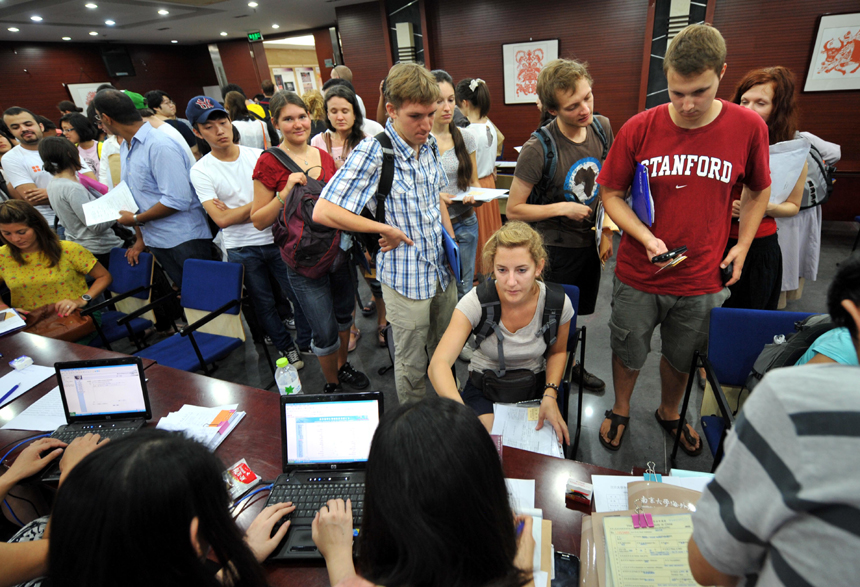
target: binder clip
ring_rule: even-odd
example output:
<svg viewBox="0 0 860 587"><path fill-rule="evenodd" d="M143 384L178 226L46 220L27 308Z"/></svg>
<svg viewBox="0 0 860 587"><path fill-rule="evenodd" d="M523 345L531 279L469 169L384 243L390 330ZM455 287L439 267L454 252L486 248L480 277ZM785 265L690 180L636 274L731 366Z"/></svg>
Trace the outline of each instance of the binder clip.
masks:
<svg viewBox="0 0 860 587"><path fill-rule="evenodd" d="M642 509L641 505L637 505L635 512L631 517L634 529L653 528L654 526L652 517L650 513L642 513Z"/></svg>
<svg viewBox="0 0 860 587"><path fill-rule="evenodd" d="M650 460L647 464L647 469L644 475L644 481L651 481L655 482L662 483L662 475L655 472L656 463Z"/></svg>

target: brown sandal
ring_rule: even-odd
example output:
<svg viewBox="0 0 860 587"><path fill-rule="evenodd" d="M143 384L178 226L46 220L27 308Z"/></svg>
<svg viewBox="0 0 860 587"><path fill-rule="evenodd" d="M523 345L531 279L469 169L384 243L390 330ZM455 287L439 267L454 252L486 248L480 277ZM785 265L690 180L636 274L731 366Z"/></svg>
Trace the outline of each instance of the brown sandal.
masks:
<svg viewBox="0 0 860 587"><path fill-rule="evenodd" d="M616 451L620 449L623 438L629 426L629 422L630 418L616 414L610 409L605 412L605 418L610 420L611 424L609 431L607 434L609 441L605 440L599 431L599 440L604 447L612 451ZM618 445L616 446L611 444L611 441L615 439L618 432L618 426L623 426L625 427Z"/></svg>

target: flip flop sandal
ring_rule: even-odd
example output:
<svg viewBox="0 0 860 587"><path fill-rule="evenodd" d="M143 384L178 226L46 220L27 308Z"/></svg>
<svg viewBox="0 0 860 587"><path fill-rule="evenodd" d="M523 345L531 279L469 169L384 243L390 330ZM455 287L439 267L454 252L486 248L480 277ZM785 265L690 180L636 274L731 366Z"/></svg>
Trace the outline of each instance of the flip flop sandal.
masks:
<svg viewBox="0 0 860 587"><path fill-rule="evenodd" d="M348 352L353 352L357 346L357 342L361 337L361 330L350 330L350 339L348 348Z"/></svg>
<svg viewBox="0 0 860 587"><path fill-rule="evenodd" d="M623 434L626 433L629 427L629 417L621 416L616 414L610 409L605 412L604 416L612 422L607 436L609 440L607 442L599 432L600 443L606 448L612 451L616 451L620 449L621 445L621 440L617 446L611 444L611 441L615 439L618 432L618 426L625 426L621 439L623 442Z"/></svg>
<svg viewBox="0 0 860 587"><path fill-rule="evenodd" d="M376 312L376 305L374 300L370 300L361 310L362 316L368 317L373 316Z"/></svg>
<svg viewBox="0 0 860 587"><path fill-rule="evenodd" d="M378 345L384 349L387 345L383 332L387 325L385 326L378 326L377 329Z"/></svg>
<svg viewBox="0 0 860 587"><path fill-rule="evenodd" d="M674 443L676 434L680 423L680 419L670 421L661 419L658 411L655 411L655 417L659 424L670 437ZM700 436L698 448L694 450L690 450L682 441L678 443L680 448L686 453L691 456L697 456L702 453L703 445L702 439ZM690 445L694 444L695 440L690 433L688 429L686 420L683 421L683 437Z"/></svg>

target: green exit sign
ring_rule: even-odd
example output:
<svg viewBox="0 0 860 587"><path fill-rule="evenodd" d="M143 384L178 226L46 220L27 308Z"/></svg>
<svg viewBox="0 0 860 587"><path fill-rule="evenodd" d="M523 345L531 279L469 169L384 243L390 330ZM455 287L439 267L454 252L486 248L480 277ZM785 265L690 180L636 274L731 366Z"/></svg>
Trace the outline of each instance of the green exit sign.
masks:
<svg viewBox="0 0 860 587"><path fill-rule="evenodd" d="M257 32L252 32L248 33L248 38L249 42L263 41L263 36L261 32L259 31L255 31Z"/></svg>

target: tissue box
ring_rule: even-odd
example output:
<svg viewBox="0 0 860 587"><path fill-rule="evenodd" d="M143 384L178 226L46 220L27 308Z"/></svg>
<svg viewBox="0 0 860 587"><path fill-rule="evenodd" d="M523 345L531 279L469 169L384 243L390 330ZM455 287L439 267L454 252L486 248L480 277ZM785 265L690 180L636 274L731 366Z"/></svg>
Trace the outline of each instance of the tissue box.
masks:
<svg viewBox="0 0 860 587"><path fill-rule="evenodd" d="M593 485L571 478L569 478L566 485L565 497L574 501L588 505L591 501L593 492Z"/></svg>

